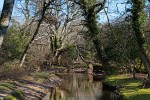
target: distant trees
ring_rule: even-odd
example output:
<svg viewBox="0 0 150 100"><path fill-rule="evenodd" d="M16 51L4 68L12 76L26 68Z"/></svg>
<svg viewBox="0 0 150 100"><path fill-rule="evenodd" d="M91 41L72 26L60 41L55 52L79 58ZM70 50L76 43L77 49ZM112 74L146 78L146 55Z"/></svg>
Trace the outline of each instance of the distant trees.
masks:
<svg viewBox="0 0 150 100"><path fill-rule="evenodd" d="M80 18L81 13L79 13L80 9L74 2L67 0L51 0L47 1L39 0L26 0L25 4L21 5L24 7L19 7L19 10L21 10L25 18L25 22L20 27L21 32L23 39L25 42L26 47L22 56L21 57L20 62L20 66L22 66L24 61L31 57L31 56L36 58L40 57L41 53L43 52L43 56L41 56L41 60L39 62L43 61L42 57L45 55L45 60L49 62L50 63L57 64L59 63L61 59L61 55L65 53L66 51L70 50L75 47L74 44L75 43L77 39L76 39L78 32L78 30L81 30L80 23ZM45 50L49 50L48 52L46 51L46 53L40 50L40 54L38 51L41 47ZM45 48L43 46L47 45ZM33 54L37 52L38 54ZM33 52L35 52L34 53L30 53ZM30 55L27 54L29 53Z"/></svg>
<svg viewBox="0 0 150 100"><path fill-rule="evenodd" d="M73 62L97 62L101 64L106 68L109 66L122 66L119 68L122 68L130 66L139 65L141 59L150 76L150 66L149 57L146 51L145 45L144 38L146 27L146 19L144 11L144 0L132 0L132 8L128 10L132 11L129 16L121 17L119 21L113 22L110 21L107 23L100 24L98 20L98 13L104 9L107 0L25 0L26 2L21 9L26 21L22 25L16 26L13 22L8 32L8 37L7 35L2 50L0 53L0 61L4 63L4 58L10 60L15 58L19 59L21 54L22 54L20 63L22 67L23 62L29 62L32 67L32 62L40 64L46 61L53 64L61 64L65 63L65 65L71 64ZM0 20L0 46L1 46L8 27L14 3L14 0L5 0L3 9L2 14ZM106 13L105 11L102 13Z"/></svg>
<svg viewBox="0 0 150 100"><path fill-rule="evenodd" d="M50 26L50 30L51 28L53 32L54 33L50 35L51 37L51 50L52 52L51 57L53 54L52 63L55 64L56 64L60 62L62 57L60 56L64 53L74 46L74 44L77 39L72 37L74 37L77 36L78 30L81 30L76 28L80 25L77 24L80 24L80 19L81 15L80 13L80 9L74 2L67 0L60 0L56 1L55 2L53 6L54 10L51 11L54 11L54 16L57 21L58 22L54 25ZM74 39L71 39L72 38Z"/></svg>
<svg viewBox="0 0 150 100"><path fill-rule="evenodd" d="M7 28L8 28L12 13L15 0L4 0L3 8L0 19L0 49L3 42L5 34L6 36Z"/></svg>
<svg viewBox="0 0 150 100"><path fill-rule="evenodd" d="M50 0L49 2L43 1L42 4L43 5L41 9L43 10L39 11L42 13L39 15L38 23L36 27L35 31L32 36L32 37L26 46L20 60L20 66L22 66L25 60L27 53L28 49L30 48L32 43L39 32L39 30L45 15L47 9L50 5L50 4L54 2L54 0Z"/></svg>

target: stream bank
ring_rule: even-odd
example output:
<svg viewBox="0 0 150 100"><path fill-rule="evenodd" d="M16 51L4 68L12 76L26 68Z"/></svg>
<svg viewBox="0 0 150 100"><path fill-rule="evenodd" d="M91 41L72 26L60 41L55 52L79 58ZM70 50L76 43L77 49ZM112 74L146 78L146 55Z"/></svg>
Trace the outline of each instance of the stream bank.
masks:
<svg viewBox="0 0 150 100"><path fill-rule="evenodd" d="M57 76L55 74L51 74L48 72L38 72L34 73L31 73L30 75L22 77L22 78L15 80L4 80L0 82L0 100L49 100L47 99L46 99L48 95L50 95L49 98L50 98L52 94L51 93L52 90L56 87L60 85L62 80Z"/></svg>
<svg viewBox="0 0 150 100"><path fill-rule="evenodd" d="M137 73L136 76L136 78L133 78L132 74L127 74L115 75L111 75L106 77L105 82L106 82L111 85L114 86L120 87L119 90L119 92L122 96L123 94L123 100L149 100L150 96L150 86L143 87L143 80L147 78L147 75L145 74Z"/></svg>

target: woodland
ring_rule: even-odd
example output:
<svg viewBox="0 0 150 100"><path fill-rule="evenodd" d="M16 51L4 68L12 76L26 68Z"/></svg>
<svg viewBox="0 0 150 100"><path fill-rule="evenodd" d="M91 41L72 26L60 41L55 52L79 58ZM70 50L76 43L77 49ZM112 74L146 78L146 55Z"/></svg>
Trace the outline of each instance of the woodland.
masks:
<svg viewBox="0 0 150 100"><path fill-rule="evenodd" d="M21 77L27 76L32 73L43 72L43 71L56 73L59 72L67 72L71 73L78 72L85 72L92 75L101 75L106 77L106 81L112 84L111 75L114 75L112 79L117 79L118 75L123 75L121 78L124 79L124 75L130 75L132 79L130 81L136 80L137 84L140 80L142 87L146 87L149 89L150 83L150 14L150 0L4 0L3 5L0 10L1 13L0 18L0 80L15 80ZM150 90L143 90L146 94L150 95ZM124 94L124 89L120 92ZM128 100L135 100L135 99L127 99ZM127 80L122 82L128 82ZM143 100L149 100L148 98ZM142 100L140 99L136 99L137 100Z"/></svg>

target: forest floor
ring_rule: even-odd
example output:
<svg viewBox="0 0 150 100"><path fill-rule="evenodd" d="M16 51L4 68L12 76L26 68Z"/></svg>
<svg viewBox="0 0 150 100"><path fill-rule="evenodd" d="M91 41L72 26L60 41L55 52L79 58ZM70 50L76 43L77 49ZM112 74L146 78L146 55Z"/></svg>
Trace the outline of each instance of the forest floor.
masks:
<svg viewBox="0 0 150 100"><path fill-rule="evenodd" d="M132 75L133 74L123 74L121 75L113 75L106 77L106 80L105 81L112 85L119 86L123 87L119 89L120 92L123 96L124 100L150 100L150 86L147 86L146 83L143 82L146 82L147 78L147 74L136 74L136 78L134 79ZM144 84L145 86L145 87L143 86Z"/></svg>
<svg viewBox="0 0 150 100"><path fill-rule="evenodd" d="M35 100L40 99L47 95L47 93L48 93L55 87L59 86L60 82L61 84L61 79L57 76L53 74L51 74L48 72L36 72L34 73L29 74L31 75L25 76L23 77L16 80L17 79L13 80L4 80L0 81L0 100L3 98L5 99L3 100L17 100L17 99L21 100L25 99L26 100Z"/></svg>

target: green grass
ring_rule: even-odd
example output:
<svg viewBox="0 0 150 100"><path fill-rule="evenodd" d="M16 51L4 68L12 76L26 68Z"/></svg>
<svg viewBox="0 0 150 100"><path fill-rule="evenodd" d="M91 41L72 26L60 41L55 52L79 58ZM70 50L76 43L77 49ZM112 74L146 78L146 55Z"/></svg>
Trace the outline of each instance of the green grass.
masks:
<svg viewBox="0 0 150 100"><path fill-rule="evenodd" d="M107 82L112 85L119 85L124 87L120 89L120 91L124 96L124 100L150 100L150 88L142 88L142 86L140 86L142 82L142 80L140 79L133 79L131 75L111 75L113 76L108 76L106 79Z"/></svg>
<svg viewBox="0 0 150 100"><path fill-rule="evenodd" d="M54 74L52 74L48 72L37 72L33 73L30 75L24 78L31 81L35 81L39 83L44 83L48 80L50 79L54 79L59 78Z"/></svg>
<svg viewBox="0 0 150 100"><path fill-rule="evenodd" d="M0 85L0 90L6 91L13 90L16 88L14 83L12 82L1 82Z"/></svg>
<svg viewBox="0 0 150 100"><path fill-rule="evenodd" d="M16 84L12 82L8 82L4 81L6 82L1 82L0 85L0 90L3 91L11 91L12 92L11 95L6 96L4 99L5 100L23 100L22 97L23 99L23 92L20 90L16 90ZM19 99L17 99L18 97ZM1 99L0 98L0 100L1 100ZM20 99L20 98L21 98L21 99Z"/></svg>
<svg viewBox="0 0 150 100"><path fill-rule="evenodd" d="M49 73L45 72L35 72L37 73L32 73L31 76L35 78L47 78L49 75Z"/></svg>
<svg viewBox="0 0 150 100"><path fill-rule="evenodd" d="M20 90L14 90L11 94L7 95L3 100L24 100L24 92L23 92Z"/></svg>
<svg viewBox="0 0 150 100"><path fill-rule="evenodd" d="M5 97L4 100L17 100L14 96L10 95L9 95Z"/></svg>
<svg viewBox="0 0 150 100"><path fill-rule="evenodd" d="M24 100L24 92L20 90L16 90L12 92L11 95L16 98L18 99L16 100Z"/></svg>

